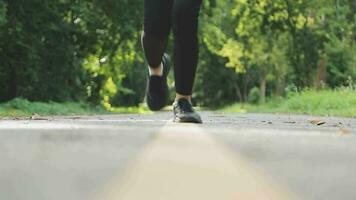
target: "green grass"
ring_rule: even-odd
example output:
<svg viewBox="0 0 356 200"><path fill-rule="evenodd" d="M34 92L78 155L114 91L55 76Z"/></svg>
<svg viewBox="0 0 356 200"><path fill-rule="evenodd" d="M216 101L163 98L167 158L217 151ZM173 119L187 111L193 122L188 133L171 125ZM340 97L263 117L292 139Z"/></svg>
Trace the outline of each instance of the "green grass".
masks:
<svg viewBox="0 0 356 200"><path fill-rule="evenodd" d="M245 104L237 103L223 108L218 111L229 113L290 113L301 114L320 115L356 117L356 91L349 89L339 89L337 90L326 90L320 91L310 90L306 90L302 92L294 93L285 98L275 98L269 99L267 103L261 104ZM48 102L50 103L38 102L32 102L19 98L18 98L6 103L0 104L0 117L25 117L37 114L42 116L57 115L91 115L104 114L127 113L151 113L144 106L115 108L106 109L101 106L94 107L84 103L76 103L72 102L64 103Z"/></svg>
<svg viewBox="0 0 356 200"><path fill-rule="evenodd" d="M127 113L142 113L146 111L145 108L137 107L113 108L107 110L100 106L91 106L85 103L78 103L72 102L62 103L50 102L46 103L42 102L31 102L25 99L19 98L10 101L6 103L0 104L0 117L25 117L35 115L35 114L43 116L58 115L89 115L104 114Z"/></svg>
<svg viewBox="0 0 356 200"><path fill-rule="evenodd" d="M292 113L299 114L320 115L337 116L352 117L356 117L356 91L349 89L338 89L336 90L324 90L322 91L308 90L301 92L295 93L285 98L274 98L270 99L267 103L255 105L253 104L242 104L238 103L230 106L225 107L219 111L231 113Z"/></svg>

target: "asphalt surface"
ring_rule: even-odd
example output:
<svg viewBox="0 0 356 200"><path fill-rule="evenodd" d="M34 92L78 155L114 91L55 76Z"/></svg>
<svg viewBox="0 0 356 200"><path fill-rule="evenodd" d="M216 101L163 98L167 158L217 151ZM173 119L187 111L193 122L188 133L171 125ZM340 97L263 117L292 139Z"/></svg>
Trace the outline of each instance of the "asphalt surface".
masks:
<svg viewBox="0 0 356 200"><path fill-rule="evenodd" d="M31 119L0 119L0 200L42 200L139 199L196 199L255 199L356 200L356 119L294 115L236 114L225 114L209 112L202 112L202 117L205 123L201 125L177 124L171 123L171 112L163 112L150 115L118 115L106 116L44 117L35 116Z"/></svg>

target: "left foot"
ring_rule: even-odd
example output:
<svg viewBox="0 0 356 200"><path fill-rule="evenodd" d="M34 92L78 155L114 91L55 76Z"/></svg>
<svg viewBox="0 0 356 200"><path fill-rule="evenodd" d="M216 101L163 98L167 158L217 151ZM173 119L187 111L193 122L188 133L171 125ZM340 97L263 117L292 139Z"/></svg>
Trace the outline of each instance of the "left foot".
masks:
<svg viewBox="0 0 356 200"><path fill-rule="evenodd" d="M178 100L173 103L174 121L174 122L183 123L202 123L201 117L199 115L193 108L189 100L183 98Z"/></svg>
<svg viewBox="0 0 356 200"><path fill-rule="evenodd" d="M150 110L155 111L161 110L166 104L167 103L169 90L167 82L167 78L170 68L170 59L168 55L169 54L164 54L162 58L162 62L163 70L162 75L149 75L148 80L146 92L146 98L147 106L148 106Z"/></svg>

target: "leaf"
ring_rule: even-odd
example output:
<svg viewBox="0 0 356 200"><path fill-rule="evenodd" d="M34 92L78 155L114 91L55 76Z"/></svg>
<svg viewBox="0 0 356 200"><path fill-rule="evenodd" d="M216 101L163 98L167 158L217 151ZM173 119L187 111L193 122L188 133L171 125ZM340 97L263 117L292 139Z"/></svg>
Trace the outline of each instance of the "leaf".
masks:
<svg viewBox="0 0 356 200"><path fill-rule="evenodd" d="M350 135L351 133L352 132L347 129L343 128L341 128L338 133L340 135Z"/></svg>
<svg viewBox="0 0 356 200"><path fill-rule="evenodd" d="M314 120L310 120L310 122L311 124L319 126L325 124L326 122L322 120L318 119L312 119Z"/></svg>
<svg viewBox="0 0 356 200"><path fill-rule="evenodd" d="M291 124L295 124L297 122L295 121L286 121L283 123Z"/></svg>
<svg viewBox="0 0 356 200"><path fill-rule="evenodd" d="M68 117L68 119L75 120L81 119L83 117L79 116L71 116L73 117Z"/></svg>
<svg viewBox="0 0 356 200"><path fill-rule="evenodd" d="M36 113L35 113L30 117L28 118L31 120L49 120L46 118L42 117Z"/></svg>

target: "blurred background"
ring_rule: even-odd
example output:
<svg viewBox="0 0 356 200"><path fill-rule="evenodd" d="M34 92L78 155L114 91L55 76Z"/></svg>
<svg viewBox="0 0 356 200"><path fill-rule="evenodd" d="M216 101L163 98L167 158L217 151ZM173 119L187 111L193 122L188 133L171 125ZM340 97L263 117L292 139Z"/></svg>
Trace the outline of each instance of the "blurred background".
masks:
<svg viewBox="0 0 356 200"><path fill-rule="evenodd" d="M197 106L235 112L291 112L328 115L356 116L356 0L350 0L252 0L205 0L200 17L200 56L193 97ZM93 113L113 111L124 112L143 112L147 109L143 107L147 70L140 44L143 16L143 0L0 0L0 116L9 116L42 114ZM170 74L170 84L173 96L174 86L173 75ZM172 42L166 51L172 55Z"/></svg>

